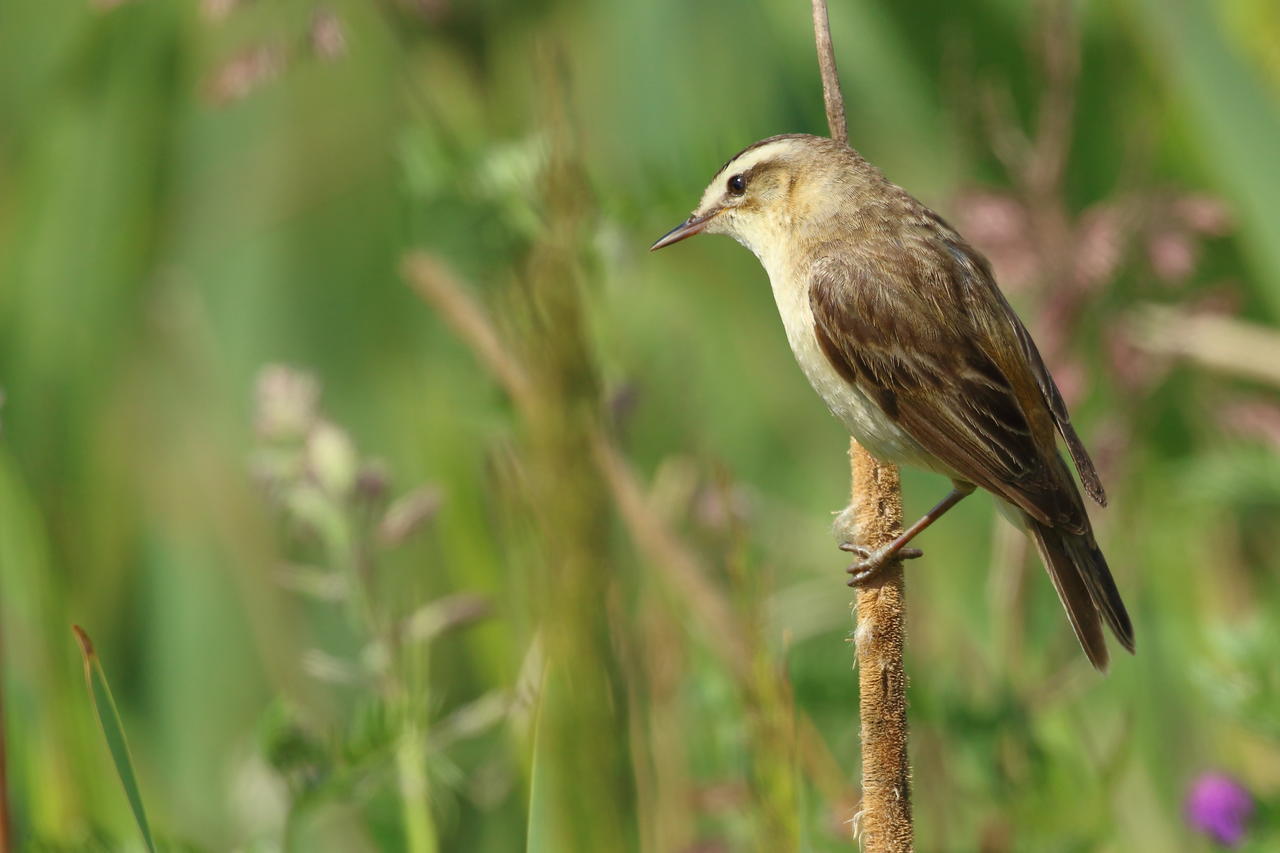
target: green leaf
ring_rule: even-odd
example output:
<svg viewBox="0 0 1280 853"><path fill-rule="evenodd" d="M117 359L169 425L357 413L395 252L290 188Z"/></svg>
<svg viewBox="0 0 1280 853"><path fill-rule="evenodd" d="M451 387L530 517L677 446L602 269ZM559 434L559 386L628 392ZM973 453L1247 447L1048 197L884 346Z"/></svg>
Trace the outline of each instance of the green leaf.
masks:
<svg viewBox="0 0 1280 853"><path fill-rule="evenodd" d="M80 645L84 663L86 683L105 738L118 774L147 849L153 853L156 849L146 816L137 780L129 752L124 730L105 674L89 637L80 627L72 625L73 631Z"/></svg>

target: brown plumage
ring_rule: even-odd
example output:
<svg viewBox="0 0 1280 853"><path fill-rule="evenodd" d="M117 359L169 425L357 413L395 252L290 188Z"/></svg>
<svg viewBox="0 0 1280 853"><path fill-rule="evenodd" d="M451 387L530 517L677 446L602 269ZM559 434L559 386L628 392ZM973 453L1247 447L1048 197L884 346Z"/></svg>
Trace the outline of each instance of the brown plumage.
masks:
<svg viewBox="0 0 1280 853"><path fill-rule="evenodd" d="M958 490L887 550L865 555L854 578L865 578L975 485L993 493L1031 532L1082 647L1096 667L1104 669L1109 659L1100 624L1105 620L1125 648L1133 650L1133 629L1106 563L1095 542L1081 496L1057 447L1057 435L1066 443L1087 494L1103 505L1106 499L1097 471L1072 425L1065 405L1029 334L996 285L988 262L941 218L882 175L848 146L812 136L788 135L761 141L739 153L722 168L689 220L654 245L658 248L702 230L729 234L754 251L767 270L792 348L805 374L832 411L873 454L887 461L921 465L951 477Z"/></svg>

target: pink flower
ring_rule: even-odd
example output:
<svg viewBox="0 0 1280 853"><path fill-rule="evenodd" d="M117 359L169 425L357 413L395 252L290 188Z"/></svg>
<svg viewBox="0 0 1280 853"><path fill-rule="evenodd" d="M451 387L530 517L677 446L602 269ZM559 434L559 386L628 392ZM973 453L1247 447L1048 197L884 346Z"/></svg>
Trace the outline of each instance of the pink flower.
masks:
<svg viewBox="0 0 1280 853"><path fill-rule="evenodd" d="M1246 789L1232 778L1222 773L1206 773L1198 778L1192 786L1186 801L1185 809L1188 822L1195 828L1221 844L1232 847L1238 846L1244 838L1246 824L1255 808L1252 798Z"/></svg>

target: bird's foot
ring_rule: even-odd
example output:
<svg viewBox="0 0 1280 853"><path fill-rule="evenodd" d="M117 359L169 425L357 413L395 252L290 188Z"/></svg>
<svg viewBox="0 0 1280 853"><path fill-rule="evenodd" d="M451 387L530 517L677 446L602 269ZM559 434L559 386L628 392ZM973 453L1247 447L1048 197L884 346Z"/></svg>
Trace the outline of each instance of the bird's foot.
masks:
<svg viewBox="0 0 1280 853"><path fill-rule="evenodd" d="M894 550L892 543L879 549L873 550L852 542L842 542L839 546L840 550L855 554L860 559L845 570L852 576L848 584L851 588L865 585L872 580L890 563L898 559L916 559L923 556L923 551L917 548L909 548L905 547Z"/></svg>

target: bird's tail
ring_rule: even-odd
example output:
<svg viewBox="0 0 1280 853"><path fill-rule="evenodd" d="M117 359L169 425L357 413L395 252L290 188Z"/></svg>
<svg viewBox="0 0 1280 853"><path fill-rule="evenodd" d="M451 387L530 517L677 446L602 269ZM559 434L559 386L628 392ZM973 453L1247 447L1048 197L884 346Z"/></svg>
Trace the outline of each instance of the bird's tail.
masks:
<svg viewBox="0 0 1280 853"><path fill-rule="evenodd" d="M1104 619L1118 640L1131 653L1135 650L1133 627L1105 559L1089 531L1079 534L1053 528L1027 516L1026 523L1032 535L1079 642L1095 668L1105 672L1109 658L1101 627Z"/></svg>

